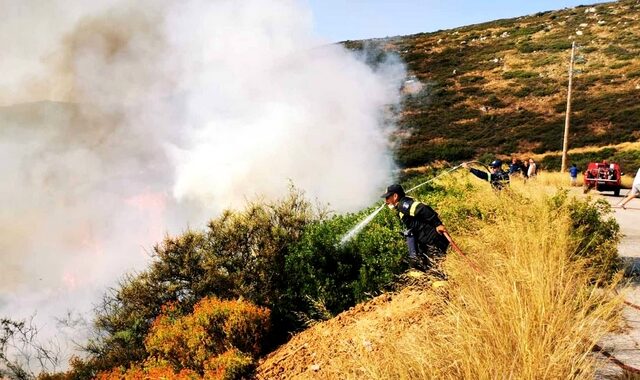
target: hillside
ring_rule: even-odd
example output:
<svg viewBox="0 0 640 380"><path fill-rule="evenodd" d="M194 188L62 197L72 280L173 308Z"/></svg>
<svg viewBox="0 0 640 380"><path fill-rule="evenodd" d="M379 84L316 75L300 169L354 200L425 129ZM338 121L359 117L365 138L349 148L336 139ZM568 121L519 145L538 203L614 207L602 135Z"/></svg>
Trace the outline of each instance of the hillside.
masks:
<svg viewBox="0 0 640 380"><path fill-rule="evenodd" d="M411 78L408 82L419 81L422 85L419 91L405 97L399 122L397 159L403 167L416 166L436 159L462 160L483 154L539 153L561 150L565 115L568 78L567 72L572 41L577 43L570 139L570 147L598 146L638 140L640 136L640 21L640 3L636 0L612 2L495 21L437 32L363 41L347 41L343 44L354 51L365 47L398 54L406 63Z"/></svg>

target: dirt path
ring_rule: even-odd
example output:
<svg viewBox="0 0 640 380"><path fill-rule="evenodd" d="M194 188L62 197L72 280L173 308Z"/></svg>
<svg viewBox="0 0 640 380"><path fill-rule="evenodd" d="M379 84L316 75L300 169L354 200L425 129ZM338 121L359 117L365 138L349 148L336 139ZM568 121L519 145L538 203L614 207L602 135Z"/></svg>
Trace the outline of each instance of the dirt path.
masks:
<svg viewBox="0 0 640 380"><path fill-rule="evenodd" d="M627 273L632 281L625 295L626 300L636 305L640 305L640 199L636 198L627 204L627 209L614 209L616 219L620 226L623 237L619 247L619 253L625 263ZM601 342L601 346L625 364L640 369L640 311L630 306L625 306L623 313L625 321L625 329L622 333L609 335ZM601 372L598 377L602 379L613 378L623 375L623 369L610 362ZM604 195L605 199L614 205L623 198ZM625 190L622 195L627 195Z"/></svg>

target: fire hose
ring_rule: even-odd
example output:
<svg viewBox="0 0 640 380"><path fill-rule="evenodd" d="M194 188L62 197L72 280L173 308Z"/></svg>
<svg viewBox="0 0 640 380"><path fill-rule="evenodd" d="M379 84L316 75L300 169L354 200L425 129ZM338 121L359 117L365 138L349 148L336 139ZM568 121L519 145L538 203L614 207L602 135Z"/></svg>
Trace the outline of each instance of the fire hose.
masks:
<svg viewBox="0 0 640 380"><path fill-rule="evenodd" d="M456 243L454 241L450 235L447 231L442 232L447 239L454 250L464 258L467 262L478 274L482 274L482 273L475 263L467 256L466 256Z"/></svg>

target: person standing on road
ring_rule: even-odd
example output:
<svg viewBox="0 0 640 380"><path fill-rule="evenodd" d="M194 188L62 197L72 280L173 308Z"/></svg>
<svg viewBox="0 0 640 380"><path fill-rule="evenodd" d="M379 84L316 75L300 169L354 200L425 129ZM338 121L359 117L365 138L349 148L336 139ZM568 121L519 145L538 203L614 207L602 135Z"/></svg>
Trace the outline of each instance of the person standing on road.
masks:
<svg viewBox="0 0 640 380"><path fill-rule="evenodd" d="M625 198L616 205L624 209L626 209L625 205L629 202L640 193L640 168L639 168L633 182L631 190L629 192Z"/></svg>
<svg viewBox="0 0 640 380"><path fill-rule="evenodd" d="M396 211L406 229L403 233L409 249L409 262L412 267L425 271L432 269L437 270L437 265L445 256L449 243L448 239L444 236L446 229L436 212L429 206L406 195L402 185L394 184L388 187L382 197L389 208Z"/></svg>
<svg viewBox="0 0 640 380"><path fill-rule="evenodd" d="M468 169L474 175L479 178L490 182L492 187L497 190L501 190L504 186L508 185L510 181L509 174L502 170L502 160L493 160L490 165L490 172L482 171L474 168L470 168L467 163L463 163L462 166Z"/></svg>
<svg viewBox="0 0 640 380"><path fill-rule="evenodd" d="M573 186L577 186L577 176L579 172L579 170L576 165L575 163L569 168L570 180L570 185Z"/></svg>

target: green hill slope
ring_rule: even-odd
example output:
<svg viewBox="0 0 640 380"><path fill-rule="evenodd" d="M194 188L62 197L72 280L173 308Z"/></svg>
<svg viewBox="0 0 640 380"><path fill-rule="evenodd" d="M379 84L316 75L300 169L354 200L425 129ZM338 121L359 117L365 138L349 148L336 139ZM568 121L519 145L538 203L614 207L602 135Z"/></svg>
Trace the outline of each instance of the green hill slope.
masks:
<svg viewBox="0 0 640 380"><path fill-rule="evenodd" d="M399 122L397 159L402 166L416 166L436 159L460 160L488 153L492 154L535 153L561 149L565 115L569 60L572 41L576 41L578 48L575 68L570 147L595 146L638 140L640 135L640 1L625 0L501 20L444 31L365 41L345 41L344 46L357 51L365 46L396 53L406 62L409 73L423 85L419 91L406 95Z"/></svg>

